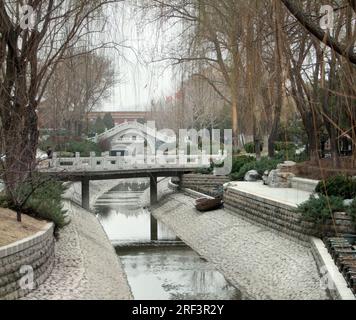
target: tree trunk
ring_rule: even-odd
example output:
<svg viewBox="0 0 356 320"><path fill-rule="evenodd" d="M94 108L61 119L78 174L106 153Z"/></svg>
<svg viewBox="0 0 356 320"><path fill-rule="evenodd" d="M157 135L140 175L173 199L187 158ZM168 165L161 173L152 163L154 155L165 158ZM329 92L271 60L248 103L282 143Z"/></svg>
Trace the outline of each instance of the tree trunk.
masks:
<svg viewBox="0 0 356 320"><path fill-rule="evenodd" d="M233 98L232 107L231 105L232 111L232 130L233 148L233 152L234 154L237 153L239 145L238 123L237 99L235 98Z"/></svg>
<svg viewBox="0 0 356 320"><path fill-rule="evenodd" d="M274 20L275 26L275 46L274 50L275 66L275 71L276 73L275 78L276 88L277 92L276 93L272 129L271 129L268 141L268 154L271 159L275 156L275 143L277 136L280 123L283 101L283 79L282 56L282 34L281 30L282 18L282 13L281 8L279 2L274 2L275 6L275 16Z"/></svg>
<svg viewBox="0 0 356 320"><path fill-rule="evenodd" d="M260 131L258 127L256 122L256 118L254 114L253 117L253 124L254 142L255 148L256 158L258 161L261 160L261 140Z"/></svg>
<svg viewBox="0 0 356 320"><path fill-rule="evenodd" d="M319 135L317 131L317 128L315 128L313 117L311 112L310 111L303 119L304 126L307 134L308 140L308 154L311 162L317 164L319 159L319 151L318 153L319 145Z"/></svg>
<svg viewBox="0 0 356 320"><path fill-rule="evenodd" d="M339 146L338 141L336 129L335 130L334 126L326 124L328 125L326 125L330 140L331 153L333 168L340 168L340 167Z"/></svg>

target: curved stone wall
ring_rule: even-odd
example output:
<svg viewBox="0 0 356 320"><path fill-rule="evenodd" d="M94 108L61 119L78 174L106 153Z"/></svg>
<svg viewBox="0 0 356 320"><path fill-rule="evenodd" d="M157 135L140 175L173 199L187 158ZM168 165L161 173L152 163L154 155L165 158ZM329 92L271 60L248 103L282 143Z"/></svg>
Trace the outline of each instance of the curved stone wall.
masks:
<svg viewBox="0 0 356 320"><path fill-rule="evenodd" d="M0 248L0 299L11 300L21 298L44 282L51 272L54 262L54 246L55 242L54 235L54 223L48 223L43 230L33 236ZM19 286L22 282L26 286Z"/></svg>

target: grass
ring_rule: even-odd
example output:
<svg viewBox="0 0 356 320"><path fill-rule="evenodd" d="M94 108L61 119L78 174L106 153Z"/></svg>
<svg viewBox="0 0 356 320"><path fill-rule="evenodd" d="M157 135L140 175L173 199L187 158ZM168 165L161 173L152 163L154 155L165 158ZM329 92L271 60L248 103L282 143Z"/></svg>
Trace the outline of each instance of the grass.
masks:
<svg viewBox="0 0 356 320"><path fill-rule="evenodd" d="M26 238L35 234L42 230L47 223L47 221L43 220L35 219L31 217L26 215L22 215L22 223L16 222L16 213L10 209L0 208L0 247L7 245Z"/></svg>

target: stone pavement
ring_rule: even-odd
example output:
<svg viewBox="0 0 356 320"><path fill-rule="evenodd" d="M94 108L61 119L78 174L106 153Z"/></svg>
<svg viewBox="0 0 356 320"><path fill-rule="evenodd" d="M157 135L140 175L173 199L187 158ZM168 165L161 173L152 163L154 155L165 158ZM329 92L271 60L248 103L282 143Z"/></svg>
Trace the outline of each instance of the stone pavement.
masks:
<svg viewBox="0 0 356 320"><path fill-rule="evenodd" d="M223 274L229 282L241 291L244 299L290 299L294 300L315 299L329 299L327 293L321 288L318 270L310 249L275 233L271 230L251 223L234 214L221 210L205 213L198 213L194 207L194 198L184 194L173 194L168 189L167 183L161 183L159 188L161 196L164 195L159 205L151 210L154 216L169 227L184 241L203 257L214 264L217 269Z"/></svg>
<svg viewBox="0 0 356 320"><path fill-rule="evenodd" d="M59 238L55 248L56 252L55 265L52 273L44 284L23 299L29 300L85 300L89 299L100 300L123 300L132 299L131 292L122 266L110 242L96 217L69 201L64 201L65 209L69 211L71 223L60 231Z"/></svg>

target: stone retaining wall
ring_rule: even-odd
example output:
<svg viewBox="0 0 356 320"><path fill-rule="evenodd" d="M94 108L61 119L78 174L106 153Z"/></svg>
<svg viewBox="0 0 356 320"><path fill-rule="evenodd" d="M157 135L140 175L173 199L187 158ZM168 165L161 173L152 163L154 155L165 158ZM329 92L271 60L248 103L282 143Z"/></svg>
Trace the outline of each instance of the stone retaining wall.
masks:
<svg viewBox="0 0 356 320"><path fill-rule="evenodd" d="M236 213L248 219L274 229L301 241L305 243L309 243L309 236L315 236L315 231L314 224L312 223L303 222L299 213L294 212L294 207L271 200L246 193L232 188L228 188L224 196L225 208L234 213Z"/></svg>
<svg viewBox="0 0 356 320"><path fill-rule="evenodd" d="M232 188L228 188L224 196L225 208L244 217L274 229L304 242L309 242L309 236L317 237L321 231L328 236L335 236L335 226L336 231L339 235L348 234L354 234L355 230L353 223L352 218L343 213L334 213L334 222L330 219L322 228L318 228L314 223L303 220L300 213L295 212L296 207L260 197L237 190Z"/></svg>
<svg viewBox="0 0 356 320"><path fill-rule="evenodd" d="M208 194L210 194L213 188L217 186L222 186L226 183L230 181L229 177L225 176L206 175L198 174L189 174L183 176L182 185L183 188L188 188L196 191L201 192Z"/></svg>
<svg viewBox="0 0 356 320"><path fill-rule="evenodd" d="M333 300L356 300L355 296L350 289L341 273L339 271L324 244L323 241L317 238L311 237L310 241L312 253L318 267L321 277L323 277L322 283L327 289L329 293Z"/></svg>
<svg viewBox="0 0 356 320"><path fill-rule="evenodd" d="M25 296L30 290L20 288L20 279L25 276L29 276L27 269L22 275L20 271L21 267L26 266L32 267L33 271L34 288L36 288L44 282L48 277L52 270L54 262L54 245L55 241L54 236L54 223L48 223L43 230L33 236L9 245L0 248L0 299L11 300L17 299Z"/></svg>

